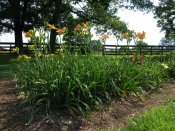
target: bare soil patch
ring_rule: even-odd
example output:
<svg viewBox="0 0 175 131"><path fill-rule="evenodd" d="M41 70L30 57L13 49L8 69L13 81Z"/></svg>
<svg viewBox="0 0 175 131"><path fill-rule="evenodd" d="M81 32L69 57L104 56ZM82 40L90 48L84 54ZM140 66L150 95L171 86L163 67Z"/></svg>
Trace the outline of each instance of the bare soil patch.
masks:
<svg viewBox="0 0 175 131"><path fill-rule="evenodd" d="M162 87L155 91L147 94L143 98L143 103L135 97L131 96L127 96L127 99L120 99L114 100L110 106L105 108L103 112L93 112L88 118L74 117L60 111L58 112L54 112L55 115L47 116L41 112L37 114L31 124L27 125L28 119L30 112L31 107L21 105L19 100L17 99L15 83L11 80L7 79L0 79L0 130L7 131L5 130L22 131L69 131L67 130L74 131L96 131L100 129L106 129L109 127L114 127L118 128L122 127L127 124L127 121L129 117L142 113L146 110L156 107L163 106L167 100L171 99L171 98L175 97L175 84L169 83L168 82L162 85Z"/></svg>

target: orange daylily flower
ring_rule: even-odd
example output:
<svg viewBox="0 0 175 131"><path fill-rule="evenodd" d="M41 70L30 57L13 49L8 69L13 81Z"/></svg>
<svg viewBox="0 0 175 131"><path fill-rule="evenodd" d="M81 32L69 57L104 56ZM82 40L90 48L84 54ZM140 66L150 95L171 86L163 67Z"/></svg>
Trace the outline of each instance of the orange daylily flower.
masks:
<svg viewBox="0 0 175 131"><path fill-rule="evenodd" d="M102 38L106 40L110 38L109 37L107 34L103 34L102 37Z"/></svg>
<svg viewBox="0 0 175 131"><path fill-rule="evenodd" d="M58 30L56 32L61 35L62 34L64 34L67 28L68 27L64 27L60 29L56 29Z"/></svg>
<svg viewBox="0 0 175 131"><path fill-rule="evenodd" d="M138 60L138 64L141 65L143 61L143 54L141 55L140 56Z"/></svg>
<svg viewBox="0 0 175 131"><path fill-rule="evenodd" d="M29 31L25 33L25 37L28 38L30 38L32 35L32 31L30 29Z"/></svg>
<svg viewBox="0 0 175 131"><path fill-rule="evenodd" d="M131 61L134 62L135 62L136 58L136 54L134 52L133 55L131 57Z"/></svg>
<svg viewBox="0 0 175 131"><path fill-rule="evenodd" d="M81 29L81 25L79 23L75 28L74 30L80 30Z"/></svg>
<svg viewBox="0 0 175 131"><path fill-rule="evenodd" d="M52 30L56 30L56 26L55 28L54 24L48 24L48 27Z"/></svg>
<svg viewBox="0 0 175 131"><path fill-rule="evenodd" d="M144 39L146 34L144 31L142 33L138 32L136 35L137 38L140 39Z"/></svg>

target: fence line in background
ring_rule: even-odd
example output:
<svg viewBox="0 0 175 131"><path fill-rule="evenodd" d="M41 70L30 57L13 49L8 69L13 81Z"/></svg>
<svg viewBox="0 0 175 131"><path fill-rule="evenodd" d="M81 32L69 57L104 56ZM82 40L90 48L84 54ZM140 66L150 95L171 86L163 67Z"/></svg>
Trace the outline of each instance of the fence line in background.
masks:
<svg viewBox="0 0 175 131"><path fill-rule="evenodd" d="M166 52L170 52L175 50L175 46L160 46L152 45L144 46L128 45L129 46L125 45L102 45L102 49L101 50L103 55L128 55L128 54L130 55L136 52L140 53L140 54L144 53L142 54L151 55L160 55L160 54L162 55L166 53ZM0 53L13 53L13 49L15 48L15 43L13 42L0 42ZM29 45L31 45L31 43L23 43L23 46L25 50L29 51ZM58 44L56 44L55 47L58 48L61 46ZM80 45L75 45L78 46L82 46Z"/></svg>
<svg viewBox="0 0 175 131"><path fill-rule="evenodd" d="M9 54L13 53L13 49L15 48L15 43L13 42L0 42L0 53L2 53L6 54L11 53ZM29 43L23 43L24 48L28 49L28 46L31 44Z"/></svg>
<svg viewBox="0 0 175 131"><path fill-rule="evenodd" d="M103 45L102 48L102 54L105 55L128 55L128 54L130 55L137 52L137 53L147 55L163 55L167 53L165 52L170 52L175 50L175 46L162 46L152 45L144 46L128 45Z"/></svg>
<svg viewBox="0 0 175 131"><path fill-rule="evenodd" d="M15 43L13 42L0 42L0 54L3 54L1 53L6 54L8 54L11 53L9 54L13 53L13 49L15 49ZM23 47L24 53L28 52L27 53L31 52L31 50L29 48L30 45L34 45L31 43L23 43ZM75 44L77 45L71 45L71 49L74 50L79 49L80 46L81 48L84 47L80 44ZM63 44L57 44L59 43L55 44L55 49L60 49L62 45Z"/></svg>
<svg viewBox="0 0 175 131"><path fill-rule="evenodd" d="M15 48L15 43L13 42L0 42L0 54L3 54L1 53L6 54L8 54L11 53L9 54L13 53L13 49ZM23 43L23 48L25 52L29 52L30 50L29 49L29 45L32 45L32 43ZM55 47L58 48L61 46L58 44L56 44Z"/></svg>

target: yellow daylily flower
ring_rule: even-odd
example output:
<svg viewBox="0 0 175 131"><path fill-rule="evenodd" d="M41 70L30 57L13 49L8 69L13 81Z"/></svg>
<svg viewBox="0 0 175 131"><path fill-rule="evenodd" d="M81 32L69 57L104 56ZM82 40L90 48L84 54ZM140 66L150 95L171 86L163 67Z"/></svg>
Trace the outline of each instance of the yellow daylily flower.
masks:
<svg viewBox="0 0 175 131"><path fill-rule="evenodd" d="M29 50L34 50L35 49L35 45L30 45L28 46Z"/></svg>
<svg viewBox="0 0 175 131"><path fill-rule="evenodd" d="M162 63L161 65L164 69L168 69L169 68L167 64Z"/></svg>
<svg viewBox="0 0 175 131"><path fill-rule="evenodd" d="M49 54L45 56L45 57L49 59L52 59L56 56L53 54Z"/></svg>
<svg viewBox="0 0 175 131"><path fill-rule="evenodd" d="M17 47L13 49L13 53L19 53L19 48Z"/></svg>
<svg viewBox="0 0 175 131"><path fill-rule="evenodd" d="M82 27L86 29L89 27L88 22L84 22L86 23L82 23Z"/></svg>
<svg viewBox="0 0 175 131"><path fill-rule="evenodd" d="M122 38L127 39L129 37L129 33L127 32L123 33L121 35Z"/></svg>
<svg viewBox="0 0 175 131"><path fill-rule="evenodd" d="M24 54L25 55L19 55L17 59L17 60L21 61L20 60L24 61L28 61L31 60L31 57Z"/></svg>

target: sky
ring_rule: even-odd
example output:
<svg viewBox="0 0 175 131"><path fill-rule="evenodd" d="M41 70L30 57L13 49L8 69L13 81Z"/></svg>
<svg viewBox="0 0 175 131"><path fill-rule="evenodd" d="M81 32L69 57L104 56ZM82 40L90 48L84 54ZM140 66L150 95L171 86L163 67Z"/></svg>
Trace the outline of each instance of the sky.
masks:
<svg viewBox="0 0 175 131"><path fill-rule="evenodd" d="M121 20L125 21L128 25L129 29L133 29L136 32L142 32L142 31L146 32L146 37L144 41L150 45L158 45L160 41L161 38L164 37L164 33L159 30L161 29L157 27L157 22L155 18L154 19L154 14L150 12L151 13L146 14L142 12L138 11L135 12L130 10L123 9L118 11L120 12L118 13L121 18Z"/></svg>
<svg viewBox="0 0 175 131"><path fill-rule="evenodd" d="M151 13L146 14L142 12L138 11L134 11L125 9L120 9L117 14L120 18L121 20L125 21L128 25L129 29L133 29L136 32L142 32L142 31L146 32L146 37L144 41L150 45L158 45L160 41L160 40L164 35L164 33L160 32L160 28L157 27L157 23L155 18L154 20L154 16L153 13L149 12ZM7 33L0 36L0 42L14 42L14 35L12 34ZM110 40L109 38L106 42L106 44L116 44L116 39L111 36L110 35ZM119 42L120 45L124 45L126 43L124 42ZM29 39L24 39L23 42L27 42L28 40ZM94 33L94 39L97 39L97 35L96 37ZM155 3L159 2L157 1L159 0L154 0ZM133 44L135 43L130 43Z"/></svg>
<svg viewBox="0 0 175 131"><path fill-rule="evenodd" d="M147 14L140 11L135 11L124 9L120 9L118 12L118 17L119 15L120 19L126 22L130 30L134 30L136 32L146 32L146 38L143 40L150 45L158 45L162 37L164 37L164 33L162 32L161 32L160 28L157 27L157 22L155 18L154 19L154 14L150 12L151 13L147 13ZM114 44L116 39L111 36L109 40L107 40L106 44ZM119 44L122 45L126 44L126 42L124 42L120 41ZM131 44L134 44L132 41Z"/></svg>
<svg viewBox="0 0 175 131"><path fill-rule="evenodd" d="M159 43L162 37L164 37L164 33L162 32L161 31L159 27L157 27L157 21L154 17L154 14L152 12L146 13L140 11L136 11L124 9L119 9L118 12L117 16L119 16L121 20L125 21L127 23L130 30L134 30L136 32L146 32L146 39L145 37L144 42L148 43L148 45L159 45ZM115 38L111 38L105 43L110 44L111 44L115 43ZM152 0L156 6L161 1L159 0ZM124 42L120 41L119 44L122 45L126 45L126 42ZM131 44L134 44L132 41Z"/></svg>

